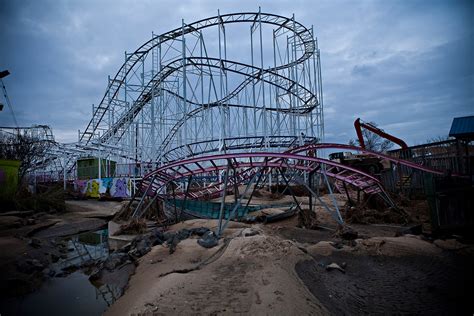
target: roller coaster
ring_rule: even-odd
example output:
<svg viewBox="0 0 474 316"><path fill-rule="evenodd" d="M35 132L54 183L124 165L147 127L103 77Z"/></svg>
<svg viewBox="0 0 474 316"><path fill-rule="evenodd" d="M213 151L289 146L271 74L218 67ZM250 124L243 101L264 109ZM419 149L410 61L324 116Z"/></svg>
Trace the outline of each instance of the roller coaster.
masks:
<svg viewBox="0 0 474 316"><path fill-rule="evenodd" d="M243 197L260 185L275 183L296 183L306 188L334 217L337 222L344 222L336 203L331 207L322 202L313 181L326 185L330 194L339 182L371 195L379 195L391 206L395 206L378 179L372 175L324 158L324 150L339 149L363 152L407 167L426 172L439 173L438 171L382 154L346 145L324 143L324 124L320 53L313 27L307 28L294 18L259 12L220 14L188 24L183 20L180 27L158 35L152 34L152 38L130 54L125 52L123 63L114 77L109 76L105 93L98 105L92 105L92 117L85 130L79 131L77 143L62 146L62 172L65 178L73 178L77 170L77 159L83 156L92 156L102 160L134 165L140 170L132 175L138 181L129 204L129 215L142 218L156 201L183 200L200 200L221 197L224 204L226 193L232 189L237 196L228 220L235 216L235 210L243 203L249 203ZM239 186L244 186L244 192L237 191ZM144 165L152 166L145 171Z"/></svg>

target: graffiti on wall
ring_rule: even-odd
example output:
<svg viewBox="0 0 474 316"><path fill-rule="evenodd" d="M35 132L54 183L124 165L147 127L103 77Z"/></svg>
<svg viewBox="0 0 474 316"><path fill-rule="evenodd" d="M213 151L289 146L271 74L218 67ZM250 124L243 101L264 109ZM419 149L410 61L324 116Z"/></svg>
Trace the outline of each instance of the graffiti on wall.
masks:
<svg viewBox="0 0 474 316"><path fill-rule="evenodd" d="M114 197L130 197L130 189L129 189L131 185L130 180L126 178L116 178L111 188L111 195Z"/></svg>
<svg viewBox="0 0 474 316"><path fill-rule="evenodd" d="M84 197L98 198L102 196L106 196L118 198L126 198L131 197L131 180L128 178L101 178L103 179L80 180L75 180L75 191L82 194Z"/></svg>
<svg viewBox="0 0 474 316"><path fill-rule="evenodd" d="M87 188L87 186L88 180L75 180L74 185L75 191L85 195Z"/></svg>

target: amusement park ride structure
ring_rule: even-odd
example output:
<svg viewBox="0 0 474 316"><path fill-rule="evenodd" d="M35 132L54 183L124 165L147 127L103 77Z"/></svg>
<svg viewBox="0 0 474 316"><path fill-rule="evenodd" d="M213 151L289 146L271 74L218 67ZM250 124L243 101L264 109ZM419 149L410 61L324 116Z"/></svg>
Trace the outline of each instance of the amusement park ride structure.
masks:
<svg viewBox="0 0 474 316"><path fill-rule="evenodd" d="M242 202L243 196L260 185L275 183L296 183L304 186L341 224L343 220L334 199L332 208L322 202L314 185L315 179L332 193L332 182L341 182L356 187L368 194L380 194L389 205L394 205L377 178L361 171L323 158L322 150L329 148L341 148L358 151L364 148L333 144L324 144L324 125L320 54L313 27L308 28L297 21L294 16L286 17L259 11L255 12L221 14L191 23L182 22L180 27L160 35L152 34L152 38L132 53L125 53L124 62L114 77L109 77L105 93L99 104L92 106L92 117L85 130L79 131L77 143L56 145L55 157L61 161L61 173L64 181L75 178L77 161L81 157L92 156L102 160L135 165L138 172L128 175L138 179L135 193L129 205L134 217L143 216L153 203L173 199L197 199L221 197L224 204L226 192L241 184L246 190L237 196L233 212ZM207 184L195 179L213 174L218 180ZM44 171L52 167L51 159L43 164ZM411 164L386 156L397 164ZM370 155L385 156L378 153L366 151ZM170 186L175 194L170 197ZM219 233L225 226L219 224ZM193 185L199 189L188 190ZM413 168L421 167L412 163Z"/></svg>
<svg viewBox="0 0 474 316"><path fill-rule="evenodd" d="M115 76L109 78L106 90L100 104L92 106L92 117L84 131L79 131L78 142L60 145L66 165L62 169L68 179L74 179L77 158L84 156L93 156L103 160L113 160L120 164L135 164L140 167L139 177L145 174L144 165L159 166L180 155L193 150L216 150L221 153L236 148L252 151L264 149L277 152L288 146L323 140L324 133L321 76L319 53L313 31L296 21L294 17L286 17L259 12L220 14L188 24L183 21L181 27L159 35L152 34L152 38L132 53L125 53L125 60ZM246 39L242 39L242 34L247 34Z"/></svg>
<svg viewBox="0 0 474 316"><path fill-rule="evenodd" d="M226 138L260 136L266 139L262 145L268 147L268 136L307 135L321 139L323 134L319 53L312 31L291 18L257 12L219 15L188 24L183 21L181 27L159 35L155 35L133 53L126 53L124 63L113 79L109 79L107 90L100 104L93 107L93 116L86 128L79 136L80 143L102 149L104 159L112 158L116 154L127 157L131 162L142 162L165 163L164 154L174 148L196 142L218 139L223 147ZM246 46L244 41L229 43L229 38L237 31L249 33L249 40ZM234 51L245 53L247 57L246 63L234 60L228 46ZM272 37L270 42L262 35L270 32Z"/></svg>

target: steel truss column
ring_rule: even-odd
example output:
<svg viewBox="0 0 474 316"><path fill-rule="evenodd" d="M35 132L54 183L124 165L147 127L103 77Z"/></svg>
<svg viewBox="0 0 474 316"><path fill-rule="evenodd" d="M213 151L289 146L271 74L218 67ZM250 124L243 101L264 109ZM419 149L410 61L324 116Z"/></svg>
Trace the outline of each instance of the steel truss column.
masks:
<svg viewBox="0 0 474 316"><path fill-rule="evenodd" d="M187 113L187 85L186 68L187 70L186 63L186 42L184 30L185 24L183 18L182 23L182 70L183 74L182 79L182 89L183 94L182 103L182 114L184 117ZM183 126L183 137L184 141L183 144L187 144L188 142L188 137L187 126L186 121Z"/></svg>
<svg viewBox="0 0 474 316"><path fill-rule="evenodd" d="M225 223L219 231L217 235L217 237L221 237L222 232L223 232L228 225L229 221L234 218L239 207L241 206L242 200L247 194L250 187L257 177L258 175L258 179L255 184L251 194L244 209L244 211L246 210L255 190L258 185L259 180L260 180L263 173L264 168L260 168L260 171L255 173L254 174L249 182L246 187L244 191L236 200L232 209L227 218Z"/></svg>
<svg viewBox="0 0 474 316"><path fill-rule="evenodd" d="M220 237L223 228L222 226L222 222L224 214L225 200L227 188L229 171L232 163L229 159L228 159L227 166L224 177L224 183L223 187L222 194L220 209L219 216L218 229L216 235Z"/></svg>
<svg viewBox="0 0 474 316"><path fill-rule="evenodd" d="M297 200L292 189L291 190L290 182L286 177L283 172L281 168L277 168L277 169L280 174L286 185L286 188L284 189L288 188L296 205L296 206L300 212L302 211L300 205L300 204Z"/></svg>

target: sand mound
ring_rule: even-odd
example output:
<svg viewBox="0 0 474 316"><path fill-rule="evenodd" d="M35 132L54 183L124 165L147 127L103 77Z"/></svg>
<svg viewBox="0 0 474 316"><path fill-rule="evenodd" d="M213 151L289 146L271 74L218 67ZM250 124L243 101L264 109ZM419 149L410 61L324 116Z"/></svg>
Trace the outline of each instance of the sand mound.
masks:
<svg viewBox="0 0 474 316"><path fill-rule="evenodd" d="M375 237L363 240L361 239L356 240L356 244L355 251L365 254L367 253L375 255L397 256L416 255L439 255L443 251L433 244L421 239L418 236L406 235L399 237Z"/></svg>
<svg viewBox="0 0 474 316"><path fill-rule="evenodd" d="M204 227L208 228L212 230L216 229L218 225L218 220L208 219L194 219L192 220L187 220L177 224L170 226L169 229L173 231L177 231L183 229L188 229L195 228ZM250 225L243 223L230 221L228 226L226 227L229 228L243 228L250 227Z"/></svg>
<svg viewBox="0 0 474 316"><path fill-rule="evenodd" d="M313 256L319 255L322 256L328 256L332 255L334 251L341 251L340 249L336 249L333 242L329 241L321 241L317 243L317 244L309 246L306 249L308 253L309 254Z"/></svg>
<svg viewBox="0 0 474 316"><path fill-rule="evenodd" d="M198 246L195 239L188 239L179 244L175 253L171 255L161 246L154 247L150 253L143 257L135 275L131 278L129 290L107 311L107 315L128 315L133 313L156 314L281 314L289 315L304 314L327 314L327 312L309 292L298 277L294 269L296 262L310 258L291 242L262 234L252 236L234 238L226 242L221 241L218 247L207 249Z"/></svg>

